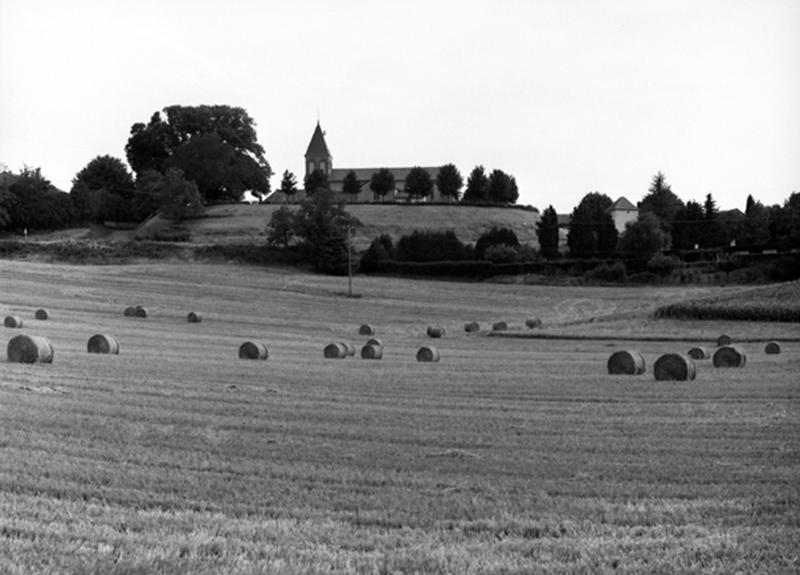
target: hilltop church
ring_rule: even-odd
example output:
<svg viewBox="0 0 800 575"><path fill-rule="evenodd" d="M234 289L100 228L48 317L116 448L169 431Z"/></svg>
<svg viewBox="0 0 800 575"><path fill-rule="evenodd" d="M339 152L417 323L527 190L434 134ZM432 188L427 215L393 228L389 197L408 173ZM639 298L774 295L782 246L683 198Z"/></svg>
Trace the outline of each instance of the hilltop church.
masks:
<svg viewBox="0 0 800 575"><path fill-rule="evenodd" d="M318 121L311 138L304 157L305 176L318 169L325 173L331 190L349 203L395 202L408 201L408 196L405 192L405 181L412 167L387 167L389 166L348 168L333 168L333 159L325 139L325 134ZM395 189L384 198L375 196L369 186L372 175L383 167L387 168L393 175L395 180ZM345 177L350 171L354 172L358 180L362 185L361 192L356 196L342 193L343 184ZM433 202L446 201L442 196L435 182L440 167L423 167L430 175L434 183L432 195L423 201ZM284 195L278 191L270 196L270 201L285 201ZM297 199L301 199L306 194L302 188L302 182L298 182L300 189L296 195Z"/></svg>

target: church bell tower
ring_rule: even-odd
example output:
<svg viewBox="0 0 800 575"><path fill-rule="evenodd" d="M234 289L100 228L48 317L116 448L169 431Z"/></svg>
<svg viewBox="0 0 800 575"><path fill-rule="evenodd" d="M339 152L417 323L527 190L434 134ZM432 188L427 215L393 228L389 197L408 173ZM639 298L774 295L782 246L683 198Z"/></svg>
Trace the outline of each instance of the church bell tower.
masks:
<svg viewBox="0 0 800 575"><path fill-rule="evenodd" d="M306 176L317 169L321 170L326 176L330 175L332 167L332 158L324 138L325 134L322 130L319 121L318 121L305 154L305 166Z"/></svg>

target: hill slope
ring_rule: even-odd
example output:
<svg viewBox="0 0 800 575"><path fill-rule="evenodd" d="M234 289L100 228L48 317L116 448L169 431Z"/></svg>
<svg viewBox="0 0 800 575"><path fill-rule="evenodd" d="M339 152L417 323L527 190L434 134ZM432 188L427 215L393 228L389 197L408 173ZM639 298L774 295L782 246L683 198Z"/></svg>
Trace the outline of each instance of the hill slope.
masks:
<svg viewBox="0 0 800 575"><path fill-rule="evenodd" d="M473 243L487 230L496 225L510 228L515 232L521 243L538 247L535 225L539 220L539 212L511 208L459 206L386 204L361 204L348 206L347 210L362 222L363 226L356 230L355 244L358 249L365 249L374 238L384 233L391 235L395 240L415 230L438 229L445 230L452 229L461 241ZM273 211L281 206L264 204L260 205L236 204L213 206L207 209L206 217L187 221L184 225L191 231L193 243L227 243L264 242L265 230Z"/></svg>

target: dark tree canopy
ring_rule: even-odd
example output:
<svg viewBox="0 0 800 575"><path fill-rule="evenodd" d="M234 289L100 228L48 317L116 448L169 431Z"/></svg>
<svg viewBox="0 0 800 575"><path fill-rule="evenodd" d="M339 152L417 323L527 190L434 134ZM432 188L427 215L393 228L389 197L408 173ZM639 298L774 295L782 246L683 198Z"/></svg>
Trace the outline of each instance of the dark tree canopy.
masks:
<svg viewBox="0 0 800 575"><path fill-rule="evenodd" d="M353 170L349 170L343 179L342 192L345 194L356 198L361 191L363 183L358 180L357 174Z"/></svg>
<svg viewBox="0 0 800 575"><path fill-rule="evenodd" d="M519 243L518 238L513 230L503 227L493 226L491 229L481 235L476 242L474 250L475 259L479 260L486 259L485 256L487 249L493 246L505 246L513 248L519 247Z"/></svg>
<svg viewBox="0 0 800 575"><path fill-rule="evenodd" d="M703 247L705 231L705 222L703 206L696 201L690 200L685 205L677 214L672 229L672 247L679 250L690 250L699 247Z"/></svg>
<svg viewBox="0 0 800 575"><path fill-rule="evenodd" d="M684 204L680 198L672 192L670 185L666 181L665 176L659 171L653 178L647 193L639 204L640 211L650 212L658 217L662 229L665 233L669 234L671 230L672 224Z"/></svg>
<svg viewBox="0 0 800 575"><path fill-rule="evenodd" d="M329 182L326 173L320 169L316 169L309 173L308 173L304 179L304 189L307 195L312 195L320 190L325 190L329 189Z"/></svg>
<svg viewBox="0 0 800 575"><path fill-rule="evenodd" d="M405 191L409 200L416 199L422 199L432 195L434 183L428 171L421 167L416 166L411 169L406 178L405 185Z"/></svg>
<svg viewBox="0 0 800 575"><path fill-rule="evenodd" d="M166 218L178 221L201 214L203 210L203 205L200 193L195 183L186 179L179 168L168 168L164 175L154 170L147 170L137 179L136 192L133 205L141 217L145 217L156 210L160 210Z"/></svg>
<svg viewBox="0 0 800 575"><path fill-rule="evenodd" d="M290 198L294 196L297 192L297 181L295 176L290 170L284 170L282 177L279 191L283 193Z"/></svg>
<svg viewBox="0 0 800 575"><path fill-rule="evenodd" d="M436 177L436 184L441 195L452 201L458 201L461 190L464 184L461 174L455 165L451 163L440 167L439 171Z"/></svg>
<svg viewBox="0 0 800 575"><path fill-rule="evenodd" d="M665 245L665 238L660 226L659 219L653 214L649 212L641 212L636 221L628 222L624 231L619 240L619 250L622 256L629 258L643 258L648 259L657 253L661 252Z"/></svg>
<svg viewBox="0 0 800 575"><path fill-rule="evenodd" d="M123 161L108 155L94 157L73 179L70 194L79 218L86 219L94 217L100 221L121 219L126 220L134 217L130 208L130 203L135 191L135 183L132 175ZM109 212L108 206L120 206Z"/></svg>
<svg viewBox="0 0 800 575"><path fill-rule="evenodd" d="M473 169L468 178L464 195L462 199L462 203L476 203L487 202L489 199L489 180L485 173L484 167L480 165Z"/></svg>
<svg viewBox="0 0 800 575"><path fill-rule="evenodd" d="M267 229L267 243L271 245L282 245L286 250L294 236L294 214L287 206L282 206L272 213Z"/></svg>
<svg viewBox="0 0 800 575"><path fill-rule="evenodd" d="M206 201L238 201L247 190L259 197L269 192L270 167L264 156L264 150L257 141L254 122L242 107L221 106L170 106L163 109L165 118L158 112L154 113L148 124L138 123L133 125L126 147L127 160L137 174L149 169L164 173L166 169L173 167L184 171L186 179L194 181Z"/></svg>
<svg viewBox="0 0 800 575"><path fill-rule="evenodd" d="M618 232L609 211L613 202L607 195L593 192L585 196L571 214L567 243L571 256L580 258L599 257L608 257L614 254L618 238Z"/></svg>
<svg viewBox="0 0 800 575"><path fill-rule="evenodd" d="M769 226L769 210L760 202L755 200L751 194L747 199L742 242L747 245L760 245L768 243L771 238Z"/></svg>
<svg viewBox="0 0 800 575"><path fill-rule="evenodd" d="M491 173L488 179L488 200L493 203L502 204L514 204L518 198L518 192L515 179L499 169L495 169Z"/></svg>
<svg viewBox="0 0 800 575"><path fill-rule="evenodd" d="M24 167L17 176L7 178L6 185L0 187L0 229L15 229L21 231L26 229L37 230L55 229L68 227L75 222L75 210L69 195L55 188L41 173L41 169Z"/></svg>
<svg viewBox="0 0 800 575"><path fill-rule="evenodd" d="M378 197L383 198L390 192L395 189L395 181L394 174L387 168L380 168L378 171L372 174L369 185L370 189L373 193L376 200Z"/></svg>
<svg viewBox="0 0 800 575"><path fill-rule="evenodd" d="M347 238L350 228L360 226L360 221L346 211L344 202L337 202L330 190L321 187L312 195L303 200L294 218L294 233L300 240L307 258L314 268L325 273L340 274L347 274L348 252Z"/></svg>
<svg viewBox="0 0 800 575"><path fill-rule="evenodd" d="M551 204L542 214L540 221L536 225L536 232L542 257L550 259L559 257L559 241L558 218L555 210Z"/></svg>

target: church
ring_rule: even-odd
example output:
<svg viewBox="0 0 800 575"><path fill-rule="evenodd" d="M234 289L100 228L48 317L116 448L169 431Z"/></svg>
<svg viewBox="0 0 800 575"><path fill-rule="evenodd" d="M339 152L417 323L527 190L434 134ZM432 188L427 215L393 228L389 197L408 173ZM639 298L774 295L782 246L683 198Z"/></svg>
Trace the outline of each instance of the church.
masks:
<svg viewBox="0 0 800 575"><path fill-rule="evenodd" d="M305 176L318 169L326 174L330 188L339 198L351 203L394 202L409 202L408 196L405 192L405 186L406 178L413 167L392 167L386 166L373 167L333 168L333 159L325 139L325 134L318 120L304 157ZM395 189L391 191L384 197L376 196L369 187L372 175L385 167L393 174L395 182ZM354 172L358 180L362 185L361 192L355 196L342 193L343 183L346 176L350 170ZM436 177L439 171L439 167L423 167L430 175L434 185L431 196L421 201L430 202L437 202L448 201L441 194L436 184ZM296 195L296 199L302 199L306 193L301 188ZM303 183L298 182L300 189Z"/></svg>

